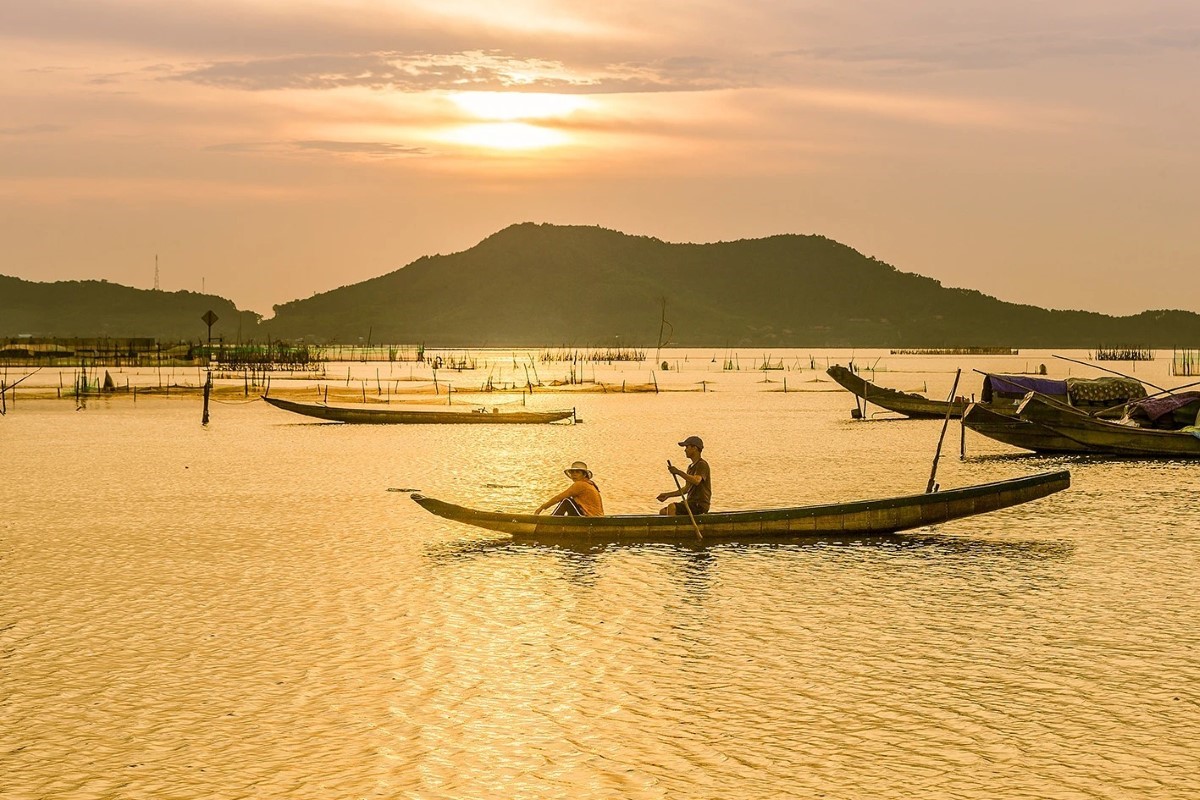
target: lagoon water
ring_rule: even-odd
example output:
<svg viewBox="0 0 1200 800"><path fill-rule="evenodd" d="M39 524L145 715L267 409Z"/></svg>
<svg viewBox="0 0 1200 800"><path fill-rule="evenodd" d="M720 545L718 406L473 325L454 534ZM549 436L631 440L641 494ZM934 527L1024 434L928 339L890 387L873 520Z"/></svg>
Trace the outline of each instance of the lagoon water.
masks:
<svg viewBox="0 0 1200 800"><path fill-rule="evenodd" d="M122 397L88 401L19 399L0 420L0 798L1188 798L1200 796L1200 463L1030 455L968 433L962 461L957 422L949 426L937 478L945 488L1069 467L1073 488L1034 503L903 535L854 540L827 537L758 545L528 546L428 515L401 488L481 508L530 509L567 484L560 470L577 458L590 463L611 513L653 511L655 494L673 487L664 462L684 462L678 440L701 434L714 471L714 509L784 506L921 492L943 424L937 421L851 421L852 398L823 376L825 360L875 365L878 384L945 397L958 368L1021 372L1046 362L1052 376L1101 374L1039 353L1008 357L926 357L819 351L773 353L785 370L755 371L764 354L740 352L738 371L722 370L725 352L675 351L657 393L537 393L533 408L576 407L585 424L542 426L341 426L308 421L256 401L216 403L204 428L197 397ZM652 364L596 365L597 380L646 383ZM1164 360L1114 366L1161 385L1180 385ZM482 370L453 375L457 389L481 383ZM980 377L968 370L959 393L978 392ZM378 365L355 364L350 370L373 378Z"/></svg>

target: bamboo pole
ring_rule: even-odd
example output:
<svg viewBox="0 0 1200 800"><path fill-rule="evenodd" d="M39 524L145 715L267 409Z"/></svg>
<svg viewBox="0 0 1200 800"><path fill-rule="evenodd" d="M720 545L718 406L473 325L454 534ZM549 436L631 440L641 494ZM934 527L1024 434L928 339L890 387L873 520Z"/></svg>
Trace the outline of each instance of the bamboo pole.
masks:
<svg viewBox="0 0 1200 800"><path fill-rule="evenodd" d="M932 493L937 490L936 477L936 473L943 441L944 437L953 409L953 402L961 374L961 368L957 370L955 379L948 399L949 403L941 432L936 449L930 476L926 489L926 493Z"/></svg>
<svg viewBox="0 0 1200 800"><path fill-rule="evenodd" d="M202 425L207 425L210 419L209 410L209 406L210 394L212 386L212 375L210 370L203 386L203 402Z"/></svg>

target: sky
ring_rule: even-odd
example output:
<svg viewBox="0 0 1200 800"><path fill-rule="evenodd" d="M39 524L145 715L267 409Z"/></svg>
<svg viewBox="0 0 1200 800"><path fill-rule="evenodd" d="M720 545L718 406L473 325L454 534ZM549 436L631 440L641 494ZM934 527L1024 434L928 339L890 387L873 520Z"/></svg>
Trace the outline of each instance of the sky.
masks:
<svg viewBox="0 0 1200 800"><path fill-rule="evenodd" d="M99 279L144 288L171 290L208 291L269 317L272 306L391 272L425 255L463 251L502 228L519 222L595 225L672 242L715 242L791 233L825 235L896 267L1015 302L1126 315L1160 307L1200 311L1200 147L1200 4L1190 0L910 0L262 0L0 0L0 273L36 281Z"/></svg>

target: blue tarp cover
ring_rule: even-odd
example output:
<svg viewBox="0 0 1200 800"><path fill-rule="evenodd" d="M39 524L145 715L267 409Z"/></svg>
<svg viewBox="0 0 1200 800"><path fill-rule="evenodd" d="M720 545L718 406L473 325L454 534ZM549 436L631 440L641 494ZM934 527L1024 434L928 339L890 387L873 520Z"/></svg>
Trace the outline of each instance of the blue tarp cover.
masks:
<svg viewBox="0 0 1200 800"><path fill-rule="evenodd" d="M1032 376L998 375L991 374L984 376L981 399L985 403L993 401L993 392L1016 397L1020 397L1031 391L1056 397L1065 397L1067 393L1066 381Z"/></svg>

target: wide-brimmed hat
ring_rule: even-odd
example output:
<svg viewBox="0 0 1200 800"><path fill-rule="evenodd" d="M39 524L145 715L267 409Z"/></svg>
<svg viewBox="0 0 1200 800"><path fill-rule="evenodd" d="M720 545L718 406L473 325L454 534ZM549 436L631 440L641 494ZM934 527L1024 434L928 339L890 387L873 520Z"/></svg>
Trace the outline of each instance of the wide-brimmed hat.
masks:
<svg viewBox="0 0 1200 800"><path fill-rule="evenodd" d="M684 447L691 445L702 451L705 446L701 438L693 435L678 443L679 446Z"/></svg>
<svg viewBox="0 0 1200 800"><path fill-rule="evenodd" d="M593 473L588 468L585 462L579 461L574 461L568 469L564 470L564 472L569 478L572 471L582 471L588 479L592 479Z"/></svg>

